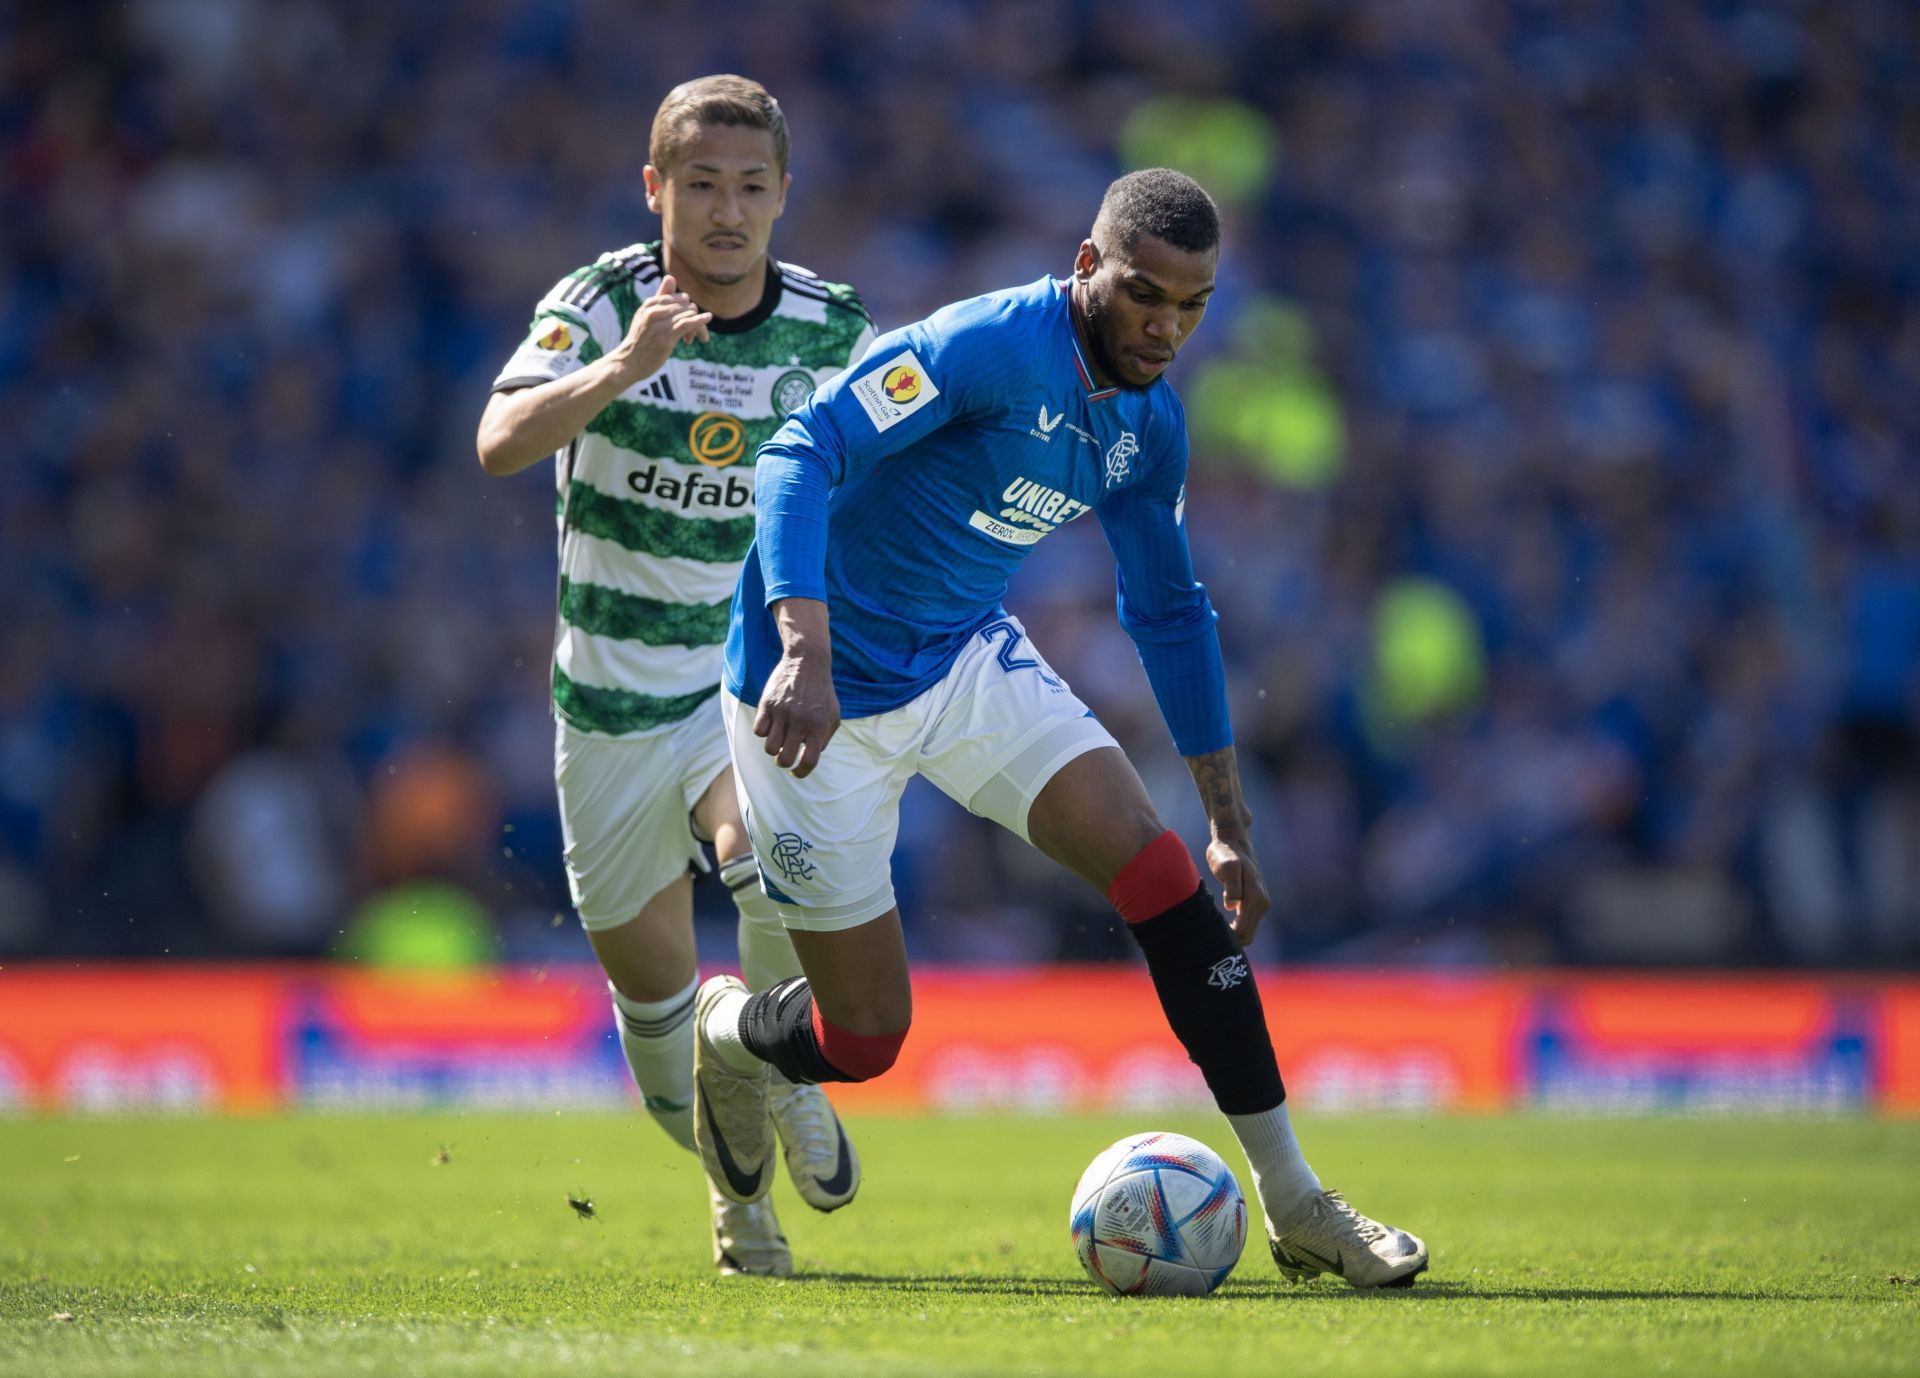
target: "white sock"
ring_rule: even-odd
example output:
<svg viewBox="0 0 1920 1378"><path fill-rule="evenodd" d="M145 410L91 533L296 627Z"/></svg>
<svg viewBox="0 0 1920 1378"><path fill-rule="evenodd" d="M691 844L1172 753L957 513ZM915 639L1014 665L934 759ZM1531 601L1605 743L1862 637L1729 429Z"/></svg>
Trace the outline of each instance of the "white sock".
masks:
<svg viewBox="0 0 1920 1378"><path fill-rule="evenodd" d="M1287 1106L1283 1103L1271 1110L1252 1114L1226 1116L1252 1166L1255 1192L1271 1225L1285 1222L1309 1196L1322 1190L1321 1183L1304 1158L1290 1122Z"/></svg>
<svg viewBox="0 0 1920 1378"><path fill-rule="evenodd" d="M784 980L804 974L790 938L776 915L771 920L749 915L743 911L738 922L738 951L743 978L752 992L764 991Z"/></svg>
<svg viewBox="0 0 1920 1378"><path fill-rule="evenodd" d="M647 1111L674 1140L690 1151L694 1149L692 1110L694 1097L693 1082L694 999L701 980L697 972L688 987L663 1001L647 1002L631 1000L609 984L621 1046Z"/></svg>
<svg viewBox="0 0 1920 1378"><path fill-rule="evenodd" d="M803 974L791 941L780 920L775 904L761 890L754 858L748 852L721 865L719 874L731 893L738 911L738 949L743 978L751 991L763 991L785 979Z"/></svg>
<svg viewBox="0 0 1920 1378"><path fill-rule="evenodd" d="M731 989L717 998L709 1011L704 1028L706 1036L714 1049L726 1063L741 1072L752 1072L763 1065L761 1060L745 1047L739 1032L740 1016L748 998L747 992Z"/></svg>

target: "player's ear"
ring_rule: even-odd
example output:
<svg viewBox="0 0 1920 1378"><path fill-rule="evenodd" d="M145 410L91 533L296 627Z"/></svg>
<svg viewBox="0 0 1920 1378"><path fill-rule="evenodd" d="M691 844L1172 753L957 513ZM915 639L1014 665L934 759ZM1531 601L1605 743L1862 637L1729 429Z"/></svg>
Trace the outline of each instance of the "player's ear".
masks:
<svg viewBox="0 0 1920 1378"><path fill-rule="evenodd" d="M1081 241L1074 263L1074 276L1083 282L1089 280L1097 271L1100 265L1100 255L1091 238Z"/></svg>
<svg viewBox="0 0 1920 1378"><path fill-rule="evenodd" d="M642 168L642 173L648 209L655 214L660 213L659 195L664 179L657 169L650 163Z"/></svg>
<svg viewBox="0 0 1920 1378"><path fill-rule="evenodd" d="M792 177L791 173L783 173L781 182L779 198L774 213L775 219L783 214L788 193L791 185Z"/></svg>

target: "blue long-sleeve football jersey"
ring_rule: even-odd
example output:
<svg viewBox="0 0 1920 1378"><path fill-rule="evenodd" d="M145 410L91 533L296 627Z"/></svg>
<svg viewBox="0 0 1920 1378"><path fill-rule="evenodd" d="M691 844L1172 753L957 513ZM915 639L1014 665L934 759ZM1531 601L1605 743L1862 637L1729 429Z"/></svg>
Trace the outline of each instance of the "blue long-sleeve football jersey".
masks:
<svg viewBox="0 0 1920 1378"><path fill-rule="evenodd" d="M999 617L1009 576L1044 535L1091 510L1101 523L1118 565L1118 610L1181 753L1196 756L1232 741L1213 608L1193 573L1183 523L1188 444L1183 407L1164 379L1142 390L1096 387L1072 324L1066 282L1045 279L964 301L876 340L862 360L824 386L760 449L756 471L756 537L734 596L726 655L725 685L739 699L755 704L781 650L769 604L793 596L824 600L829 608L835 683L843 716L856 719L901 707L939 681L977 630Z"/></svg>

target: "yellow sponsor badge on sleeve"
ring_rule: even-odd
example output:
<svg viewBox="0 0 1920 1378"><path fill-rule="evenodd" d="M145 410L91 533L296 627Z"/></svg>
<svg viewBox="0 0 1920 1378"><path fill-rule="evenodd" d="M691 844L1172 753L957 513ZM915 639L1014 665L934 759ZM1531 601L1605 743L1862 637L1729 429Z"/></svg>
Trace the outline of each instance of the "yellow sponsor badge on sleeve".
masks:
<svg viewBox="0 0 1920 1378"><path fill-rule="evenodd" d="M911 349L902 352L854 382L851 390L877 431L885 431L936 398L939 390Z"/></svg>

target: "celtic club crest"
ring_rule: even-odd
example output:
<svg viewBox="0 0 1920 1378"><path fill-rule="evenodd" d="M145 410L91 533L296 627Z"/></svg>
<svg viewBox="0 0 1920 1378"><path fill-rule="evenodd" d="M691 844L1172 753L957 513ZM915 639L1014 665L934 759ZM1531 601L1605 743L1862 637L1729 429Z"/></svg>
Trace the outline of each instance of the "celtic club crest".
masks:
<svg viewBox="0 0 1920 1378"><path fill-rule="evenodd" d="M815 381L812 374L804 370L795 369L782 374L773 384L772 397L774 409L780 417L785 418L801 407L807 401L815 387Z"/></svg>

